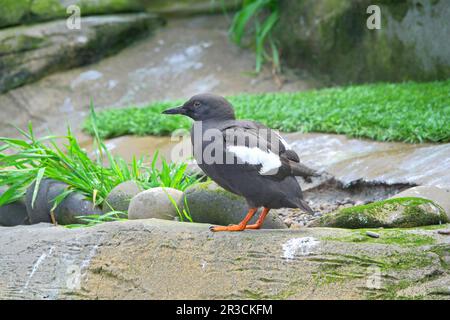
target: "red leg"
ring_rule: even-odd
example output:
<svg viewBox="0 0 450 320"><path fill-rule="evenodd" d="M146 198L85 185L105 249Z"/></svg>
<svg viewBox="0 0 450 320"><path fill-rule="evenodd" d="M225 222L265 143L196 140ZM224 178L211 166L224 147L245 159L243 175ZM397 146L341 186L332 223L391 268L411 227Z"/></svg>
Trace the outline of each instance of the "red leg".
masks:
<svg viewBox="0 0 450 320"><path fill-rule="evenodd" d="M241 231L245 229L247 225L248 222L252 219L253 215L257 212L258 208L250 208L247 214L243 220L237 225L223 226L214 226L210 227L210 230L214 232L223 231Z"/></svg>
<svg viewBox="0 0 450 320"><path fill-rule="evenodd" d="M255 224L249 225L246 226L246 229L260 229L270 209L271 208L268 208L264 207L262 212L259 218L258 219Z"/></svg>

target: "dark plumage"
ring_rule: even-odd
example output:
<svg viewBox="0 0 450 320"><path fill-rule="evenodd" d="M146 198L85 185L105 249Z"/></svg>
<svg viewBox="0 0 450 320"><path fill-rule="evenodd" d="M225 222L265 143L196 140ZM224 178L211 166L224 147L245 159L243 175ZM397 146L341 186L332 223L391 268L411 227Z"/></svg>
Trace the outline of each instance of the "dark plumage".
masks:
<svg viewBox="0 0 450 320"><path fill-rule="evenodd" d="M194 150L194 156L199 166L209 177L226 190L244 197L251 208L246 217L239 225L224 227L213 227L211 231L237 231L260 228L266 215L270 209L286 207L293 208L299 208L309 213L314 213L303 199L302 192L295 176L302 176L306 178L313 176L317 176L316 172L301 164L298 156L277 133L261 124L253 121L243 120L236 120L232 105L222 97L211 94L200 94L193 97L180 107L164 111L163 114L179 114L187 116L195 120L194 124L191 130L191 139ZM255 225L246 225L260 206L265 208Z"/></svg>

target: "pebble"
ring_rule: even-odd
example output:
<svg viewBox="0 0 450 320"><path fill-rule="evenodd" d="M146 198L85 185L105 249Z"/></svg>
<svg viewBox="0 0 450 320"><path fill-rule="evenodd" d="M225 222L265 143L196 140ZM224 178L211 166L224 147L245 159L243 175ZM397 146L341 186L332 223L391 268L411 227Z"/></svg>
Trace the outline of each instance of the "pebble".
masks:
<svg viewBox="0 0 450 320"><path fill-rule="evenodd" d="M379 238L380 236L379 234L374 232L368 231L367 230L366 235L373 238Z"/></svg>

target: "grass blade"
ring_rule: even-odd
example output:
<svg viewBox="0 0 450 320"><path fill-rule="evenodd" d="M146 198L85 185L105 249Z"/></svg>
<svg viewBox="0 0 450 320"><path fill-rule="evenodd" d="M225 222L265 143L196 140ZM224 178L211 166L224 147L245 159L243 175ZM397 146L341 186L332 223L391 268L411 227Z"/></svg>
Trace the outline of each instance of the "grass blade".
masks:
<svg viewBox="0 0 450 320"><path fill-rule="evenodd" d="M33 192L31 204L31 207L34 208L34 204L38 193L40 184L45 172L45 168L40 168L38 172L36 177L35 186Z"/></svg>

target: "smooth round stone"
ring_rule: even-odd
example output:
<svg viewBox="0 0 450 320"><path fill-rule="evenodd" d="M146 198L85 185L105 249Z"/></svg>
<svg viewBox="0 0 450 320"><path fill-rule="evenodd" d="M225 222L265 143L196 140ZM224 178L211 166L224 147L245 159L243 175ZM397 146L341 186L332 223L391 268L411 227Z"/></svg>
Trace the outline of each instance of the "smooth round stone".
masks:
<svg viewBox="0 0 450 320"><path fill-rule="evenodd" d="M56 197L66 190L67 184L51 179L43 179L40 184L36 198L32 206L32 197L34 190L34 182L27 190L25 202L29 218L30 224L42 223L40 222L52 223L51 215L51 211ZM96 207L94 208L93 203L89 200L81 193L73 192L66 197L58 206L54 211L54 215L57 223L61 225L79 223L85 223L77 217L79 216L84 216L96 214L98 215L102 213L100 209Z"/></svg>
<svg viewBox="0 0 450 320"><path fill-rule="evenodd" d="M9 226L24 225L29 224L29 220L25 203L23 199L7 204L0 207L0 226ZM0 196L7 191L8 187L0 187Z"/></svg>
<svg viewBox="0 0 450 320"><path fill-rule="evenodd" d="M106 201L103 205L103 213L107 213L113 211L118 211L127 212L132 198L142 191L142 188L134 181L126 181L116 186L109 194L106 199Z"/></svg>
<svg viewBox="0 0 450 320"><path fill-rule="evenodd" d="M183 192L172 188L167 188L157 187L141 192L132 198L128 210L128 219L146 219L155 218L169 220L173 220L179 216L176 208L169 197L173 199L181 212L182 208L183 200Z"/></svg>

